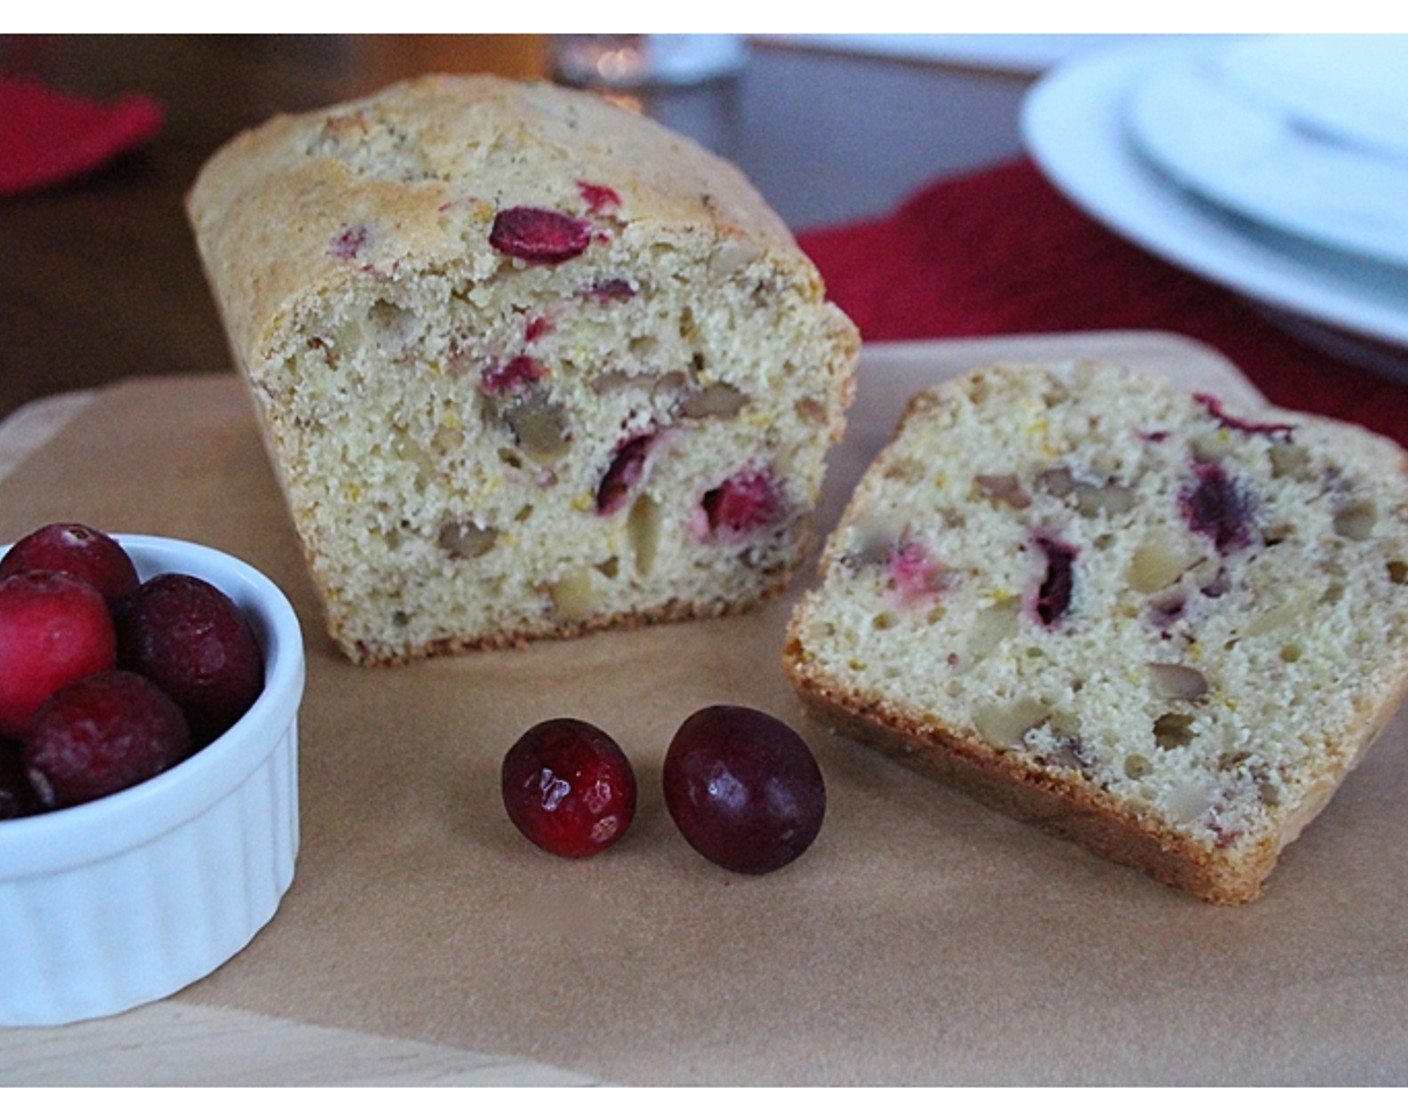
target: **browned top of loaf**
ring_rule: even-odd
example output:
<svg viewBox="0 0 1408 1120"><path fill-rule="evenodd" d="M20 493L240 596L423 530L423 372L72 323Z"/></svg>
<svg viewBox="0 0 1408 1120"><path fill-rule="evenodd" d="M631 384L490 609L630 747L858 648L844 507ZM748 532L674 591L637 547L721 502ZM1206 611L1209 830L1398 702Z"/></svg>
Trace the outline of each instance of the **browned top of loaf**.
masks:
<svg viewBox="0 0 1408 1120"><path fill-rule="evenodd" d="M394 275L404 269L432 268L466 254L465 221L487 222L500 206L537 206L582 215L588 210L581 183L610 187L622 200L611 216L620 222L653 223L692 235L722 235L753 242L765 252L796 259L796 267L816 276L786 227L736 167L649 119L618 108L594 94L485 76L428 75L393 85L371 96L321 110L275 118L234 138L207 161L186 201L197 241L236 352L246 365L257 363L286 314L333 285L351 269ZM369 236L351 263L328 248L373 218L380 236Z"/></svg>

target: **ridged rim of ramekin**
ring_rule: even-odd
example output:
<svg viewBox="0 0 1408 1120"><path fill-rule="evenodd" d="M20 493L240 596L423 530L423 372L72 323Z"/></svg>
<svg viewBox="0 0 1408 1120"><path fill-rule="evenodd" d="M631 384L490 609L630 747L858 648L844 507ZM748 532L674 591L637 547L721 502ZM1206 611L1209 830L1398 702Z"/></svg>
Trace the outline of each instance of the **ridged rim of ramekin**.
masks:
<svg viewBox="0 0 1408 1120"><path fill-rule="evenodd" d="M85 804L0 823L0 880L10 881L64 871L137 848L197 817L242 783L275 751L296 716L304 686L306 672L299 621L285 596L273 581L244 561L205 545L168 538L133 534L113 534L132 557L141 579L165 570L197 576L219 587L250 615L265 655L265 687L256 702L232 728L177 766L134 787Z"/></svg>

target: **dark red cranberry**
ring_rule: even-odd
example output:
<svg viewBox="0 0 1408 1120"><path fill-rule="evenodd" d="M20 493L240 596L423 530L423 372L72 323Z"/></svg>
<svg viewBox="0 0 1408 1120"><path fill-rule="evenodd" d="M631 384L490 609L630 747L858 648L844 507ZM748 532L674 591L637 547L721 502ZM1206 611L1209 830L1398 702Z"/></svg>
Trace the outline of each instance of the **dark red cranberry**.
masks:
<svg viewBox="0 0 1408 1120"><path fill-rule="evenodd" d="M603 305L613 302L630 300L637 295L637 290L634 284L623 278L615 278L597 283L590 288L588 294L594 302Z"/></svg>
<svg viewBox="0 0 1408 1120"><path fill-rule="evenodd" d="M586 250L591 240L591 225L583 219L548 209L522 206L498 211L489 236L490 244L501 253L535 264L555 264L574 258Z"/></svg>
<svg viewBox="0 0 1408 1120"><path fill-rule="evenodd" d="M20 745L0 740L0 821L28 816L40 811L42 808L23 764Z"/></svg>
<svg viewBox="0 0 1408 1120"><path fill-rule="evenodd" d="M1151 604L1148 611L1148 622L1161 632L1161 636L1167 638L1171 627L1180 619L1184 617L1187 606L1186 596L1179 594Z"/></svg>
<svg viewBox="0 0 1408 1120"><path fill-rule="evenodd" d="M632 823L638 791L633 770L620 746L604 732L585 721L564 718L545 721L529 729L504 756L501 773L502 798L509 818L526 838L550 853L569 858L593 856L618 841Z"/></svg>
<svg viewBox="0 0 1408 1120"><path fill-rule="evenodd" d="M820 831L825 813L826 793L822 774L805 742L788 725L765 713L741 706L711 706L694 713L679 727L666 753L662 776L666 807L687 842L704 857L726 869L747 874L763 874L782 868L806 851Z"/></svg>
<svg viewBox="0 0 1408 1120"><path fill-rule="evenodd" d="M481 383L484 390L493 395L520 395L532 385L542 380L548 372L539 362L525 355L519 355L501 365L493 366L484 372Z"/></svg>
<svg viewBox="0 0 1408 1120"><path fill-rule="evenodd" d="M1069 609L1074 589L1074 566L1077 550L1074 546L1045 534L1038 534L1033 541L1045 557L1045 568L1034 599L1034 611L1043 626L1052 627L1064 617Z"/></svg>
<svg viewBox="0 0 1408 1120"><path fill-rule="evenodd" d="M208 582L187 574L165 573L148 580L119 602L114 610L118 644L118 665L149 678L174 699L189 721L194 747L204 746L233 725L253 703L263 689L264 660L250 621L226 594Z"/></svg>
<svg viewBox="0 0 1408 1120"><path fill-rule="evenodd" d="M62 571L92 584L110 604L138 585L139 578L132 560L123 547L111 536L79 523L52 523L34 531L15 543L0 561L0 578L24 570Z"/></svg>
<svg viewBox="0 0 1408 1120"><path fill-rule="evenodd" d="M87 582L63 572L21 571L0 580L0 736L19 739L37 708L58 689L89 674L114 668L116 654L114 630L108 607L100 592Z"/></svg>
<svg viewBox="0 0 1408 1120"><path fill-rule="evenodd" d="M60 808L88 802L131 787L175 765L190 753L190 734L184 717L176 703L144 677L120 669L88 676L58 691L36 712L24 739L23 761L41 803L48 808Z"/></svg>
<svg viewBox="0 0 1408 1120"><path fill-rule="evenodd" d="M338 260L347 261L354 260L369 242L369 230L364 224L345 228L331 240L328 247L330 254Z"/></svg>
<svg viewBox="0 0 1408 1120"><path fill-rule="evenodd" d="M1220 555L1227 555L1249 545L1252 540L1251 525L1253 513L1252 497L1228 476L1222 466L1215 462L1199 462L1194 466L1195 480L1180 493L1180 506L1186 521L1192 530L1210 539Z"/></svg>
<svg viewBox="0 0 1408 1120"><path fill-rule="evenodd" d="M780 518L783 508L782 494L770 472L755 468L745 468L705 494L701 502L711 534L741 535L773 524Z"/></svg>
<svg viewBox="0 0 1408 1120"><path fill-rule="evenodd" d="M648 456L656 436L652 431L628 439L616 448L597 489L595 500L597 512L603 516L612 514L621 508L630 500L643 477Z"/></svg>
<svg viewBox="0 0 1408 1120"><path fill-rule="evenodd" d="M1230 583L1225 568L1220 568L1207 583L1201 585L1198 590L1201 595L1211 599L1219 599L1230 591Z"/></svg>

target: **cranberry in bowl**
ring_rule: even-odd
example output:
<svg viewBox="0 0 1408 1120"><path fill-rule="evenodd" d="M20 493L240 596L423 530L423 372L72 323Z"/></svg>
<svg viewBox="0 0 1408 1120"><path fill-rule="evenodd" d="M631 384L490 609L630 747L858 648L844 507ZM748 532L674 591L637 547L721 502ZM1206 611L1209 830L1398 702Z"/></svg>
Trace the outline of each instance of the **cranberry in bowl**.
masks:
<svg viewBox="0 0 1408 1120"><path fill-rule="evenodd" d="M166 997L214 971L245 947L271 919L292 882L298 846L297 719L306 677L302 637L294 610L275 584L251 565L206 546L160 537L116 534L143 583L169 572L203 581L225 594L250 623L263 663L262 686L243 714L207 742L198 740L179 761L123 789L64 807L26 805L0 824L0 1026L53 1025L110 1015ZM6 741L0 747L15 755L18 745Z"/></svg>

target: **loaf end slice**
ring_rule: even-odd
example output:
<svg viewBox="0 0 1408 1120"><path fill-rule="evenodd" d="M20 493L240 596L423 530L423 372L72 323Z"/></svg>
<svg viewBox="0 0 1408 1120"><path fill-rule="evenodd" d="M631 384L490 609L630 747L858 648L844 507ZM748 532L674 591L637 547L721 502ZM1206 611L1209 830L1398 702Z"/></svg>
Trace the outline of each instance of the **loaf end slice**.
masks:
<svg viewBox="0 0 1408 1120"><path fill-rule="evenodd" d="M798 604L789 629L783 666L802 698L837 728L1027 821L1216 903L1256 898L1282 850L1323 807L1401 702L1408 684L1408 481L1402 449L1356 427L1294 413L1235 409L1208 395L1185 395L1153 377L1102 364L985 368L916 397L893 440L868 470L823 554L819 584Z"/></svg>

